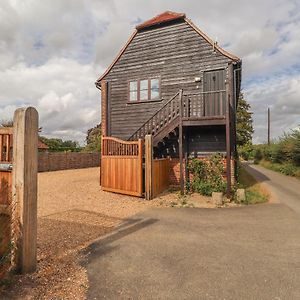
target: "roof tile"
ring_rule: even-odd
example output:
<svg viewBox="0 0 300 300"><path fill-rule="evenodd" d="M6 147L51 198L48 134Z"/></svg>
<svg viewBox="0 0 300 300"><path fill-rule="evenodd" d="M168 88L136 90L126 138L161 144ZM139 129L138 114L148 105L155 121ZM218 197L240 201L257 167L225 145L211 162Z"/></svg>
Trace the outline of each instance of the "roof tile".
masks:
<svg viewBox="0 0 300 300"><path fill-rule="evenodd" d="M154 17L136 26L137 31L138 30L142 29L156 25L167 22L179 19L181 19L185 18L185 14L183 13L177 13L169 11L167 11Z"/></svg>

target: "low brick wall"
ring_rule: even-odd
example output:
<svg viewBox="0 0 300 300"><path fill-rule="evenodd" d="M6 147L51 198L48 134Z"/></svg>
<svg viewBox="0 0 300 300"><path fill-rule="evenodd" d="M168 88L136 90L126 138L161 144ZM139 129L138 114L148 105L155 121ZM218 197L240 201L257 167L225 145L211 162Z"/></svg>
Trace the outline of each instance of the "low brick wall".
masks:
<svg viewBox="0 0 300 300"><path fill-rule="evenodd" d="M179 158L172 158L171 157L170 162L169 179L170 185L174 187L179 186L180 186L180 169ZM235 178L234 174L235 170L235 161L233 160L231 160L231 181L233 185L235 182ZM223 159L225 173L226 171L226 158ZM184 176L185 178L185 160L183 160ZM189 178L190 180L192 179L192 175L190 174ZM202 158L200 159L206 159L204 158L206 157Z"/></svg>
<svg viewBox="0 0 300 300"><path fill-rule="evenodd" d="M40 152L38 159L38 171L41 172L55 171L59 170L74 169L87 168L92 167L96 167L100 166L100 153L91 153L69 152Z"/></svg>

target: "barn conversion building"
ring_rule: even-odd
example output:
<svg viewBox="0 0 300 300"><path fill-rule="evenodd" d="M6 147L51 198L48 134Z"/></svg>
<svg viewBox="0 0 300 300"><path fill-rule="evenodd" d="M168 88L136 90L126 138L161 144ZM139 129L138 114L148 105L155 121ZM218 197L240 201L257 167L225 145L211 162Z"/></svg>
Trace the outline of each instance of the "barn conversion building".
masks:
<svg viewBox="0 0 300 300"><path fill-rule="evenodd" d="M102 108L102 134L125 140L131 140L144 139L147 133L153 136L154 158L171 157L171 162L169 176L172 184L184 184L184 178L188 177L186 163L190 157L204 157L213 153L223 153L227 163L227 178L232 177L233 172L233 163L236 152L235 115L241 81L241 59L223 49L192 23L184 14L167 11L137 26L127 42L112 63L96 82L96 86L101 90Z"/></svg>

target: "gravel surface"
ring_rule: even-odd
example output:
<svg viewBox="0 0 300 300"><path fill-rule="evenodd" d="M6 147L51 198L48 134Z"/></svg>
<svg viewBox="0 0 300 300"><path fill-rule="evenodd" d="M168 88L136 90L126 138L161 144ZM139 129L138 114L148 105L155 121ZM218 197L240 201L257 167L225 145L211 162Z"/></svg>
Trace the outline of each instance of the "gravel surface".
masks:
<svg viewBox="0 0 300 300"><path fill-rule="evenodd" d="M80 250L84 248L92 241L109 232L124 220L137 213L146 209L150 204L142 199L104 192L99 185L99 168L90 168L88 169L59 171L39 174L38 215L38 271L31 275L13 277L11 282L0 298L5 299L84 299L88 284L85 270L80 264L81 257Z"/></svg>
<svg viewBox="0 0 300 300"><path fill-rule="evenodd" d="M0 299L85 299L88 282L85 268L80 263L84 258L81 251L97 238L110 232L119 224L133 215L154 206L161 207L173 206L177 207L186 206L195 206L195 202L202 207L214 207L207 198L191 197L191 202L186 198L181 198L178 193L168 193L151 201L102 191L99 185L99 168L88 168L90 169L70 170L43 173L39 173L38 216L38 271L31 275L13 277L10 284Z"/></svg>

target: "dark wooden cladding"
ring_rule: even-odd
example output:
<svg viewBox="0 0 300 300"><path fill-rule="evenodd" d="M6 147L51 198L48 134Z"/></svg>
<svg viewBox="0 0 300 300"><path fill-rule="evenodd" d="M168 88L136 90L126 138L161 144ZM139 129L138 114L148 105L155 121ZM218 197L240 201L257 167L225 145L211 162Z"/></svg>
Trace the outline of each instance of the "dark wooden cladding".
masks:
<svg viewBox="0 0 300 300"><path fill-rule="evenodd" d="M173 96L181 89L190 93L199 93L203 92L203 82L195 82L195 77L200 77L203 81L204 71L216 69L223 69L224 77L230 59L224 56L217 51L214 52L212 46L185 22L182 21L171 25L150 30L138 32L120 58L105 77L105 80L110 82L111 87L110 92L110 134L123 139L127 139L135 132L159 109ZM161 95L162 101L154 102L146 102L135 104L128 104L128 98L127 87L128 81L143 78L151 78L153 77L160 77L161 81ZM201 102L196 104L191 96L191 104L197 115L210 113L210 115L218 114L222 114L224 110L223 104L214 106L218 110L212 111L208 105L206 108ZM223 92L218 95L214 95L214 101L217 103L223 103ZM203 112L204 106L206 109L207 113ZM211 97L207 95L205 99ZM160 114L156 117L160 118Z"/></svg>
<svg viewBox="0 0 300 300"><path fill-rule="evenodd" d="M226 143L225 126L220 125L216 126L196 126L189 128L188 149L189 149L188 154L191 157L197 157L211 153L219 152L224 154L226 151Z"/></svg>

